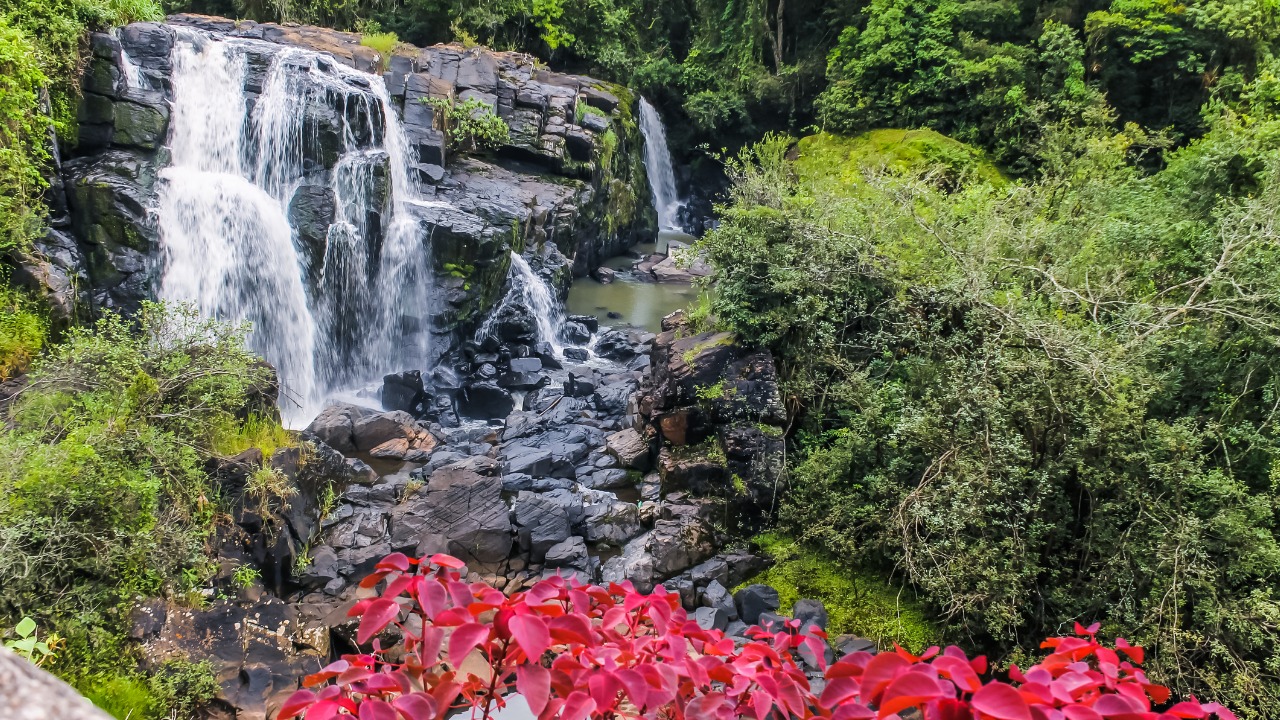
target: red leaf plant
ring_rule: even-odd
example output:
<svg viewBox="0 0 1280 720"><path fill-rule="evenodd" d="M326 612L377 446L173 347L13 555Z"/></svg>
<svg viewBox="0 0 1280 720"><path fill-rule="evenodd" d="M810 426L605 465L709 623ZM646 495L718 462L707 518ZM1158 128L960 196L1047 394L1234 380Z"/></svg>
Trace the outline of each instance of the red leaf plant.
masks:
<svg viewBox="0 0 1280 720"><path fill-rule="evenodd" d="M932 648L917 657L900 648L889 654L854 653L826 667L824 633L793 620L776 633L752 627L750 640L741 645L719 631L700 628L681 607L678 596L659 586L652 594L640 594L628 583L597 587L556 576L541 580L530 589L507 596L487 584L462 582L460 561L444 554L418 560L397 553L386 557L360 585L370 595L385 582L381 594L358 601L348 615L360 618L356 640L363 645L373 640L371 653L347 655L307 678L282 707L278 719L438 720L461 710L487 720L517 691L540 720L616 720L642 718L707 720L809 718L843 720L920 718L927 720L1236 720L1222 705L1192 700L1169 705L1169 690L1149 682L1141 668L1143 651L1119 639L1114 649L1097 642L1098 626L1076 626L1076 637L1049 638L1042 644L1051 654L1029 669L1011 668L1008 683L980 677L988 673L985 657L969 658L959 648ZM820 689L812 687L797 658L802 654L821 665L826 678ZM403 644L384 649L377 637L394 622Z"/></svg>

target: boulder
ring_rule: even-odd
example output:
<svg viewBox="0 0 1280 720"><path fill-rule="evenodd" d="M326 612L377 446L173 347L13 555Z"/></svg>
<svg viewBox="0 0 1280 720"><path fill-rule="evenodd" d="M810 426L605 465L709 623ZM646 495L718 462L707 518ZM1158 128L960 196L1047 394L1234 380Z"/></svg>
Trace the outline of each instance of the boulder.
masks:
<svg viewBox="0 0 1280 720"><path fill-rule="evenodd" d="M545 565L554 568L569 568L586 572L589 568L589 558L587 546L583 538L579 536L573 536L547 549L545 556Z"/></svg>
<svg viewBox="0 0 1280 720"><path fill-rule="evenodd" d="M722 609L714 607L699 607L694 612L694 620L703 630L713 630L724 631L727 627L730 620L728 616Z"/></svg>
<svg viewBox="0 0 1280 720"><path fill-rule="evenodd" d="M102 711L67 684L6 648L0 645L0 687L5 689L0 695L0 716L14 720L113 720L111 716Z"/></svg>
<svg viewBox="0 0 1280 720"><path fill-rule="evenodd" d="M621 547L643 532L639 517L639 510L636 504L611 500L586 505L583 520L586 539L591 542L604 542L616 547Z"/></svg>
<svg viewBox="0 0 1280 720"><path fill-rule="evenodd" d="M515 404L510 392L493 382L485 381L471 384L463 388L459 395L458 411L464 417L474 419L503 419L514 410Z"/></svg>
<svg viewBox="0 0 1280 720"><path fill-rule="evenodd" d="M749 625L757 624L762 614L772 613L780 608L780 599L777 590L767 585L759 584L752 584L738 591L733 595L740 619Z"/></svg>
<svg viewBox="0 0 1280 720"><path fill-rule="evenodd" d="M407 439L417 434L416 422L412 416L403 411L393 411L388 413L370 414L354 419L352 426L352 439L357 450L367 451L395 439Z"/></svg>
<svg viewBox="0 0 1280 720"><path fill-rule="evenodd" d="M628 334L620 330L611 330L600 334L595 346L595 351L598 356L615 361L625 362L634 357L637 353Z"/></svg>
<svg viewBox="0 0 1280 720"><path fill-rule="evenodd" d="M566 508L541 494L528 491L520 491L514 502L514 511L521 547L530 553L530 557L533 562L542 562L550 548L569 539L572 533Z"/></svg>
<svg viewBox="0 0 1280 720"><path fill-rule="evenodd" d="M377 413L376 411L345 403L333 403L325 408L307 427L306 431L343 454L351 454L357 451L354 433L355 422Z"/></svg>
<svg viewBox="0 0 1280 720"><path fill-rule="evenodd" d="M418 556L442 552L453 555L474 566L495 567L509 556L512 545L512 527L507 508L502 499L503 484L501 478L484 476L466 468L446 467L433 472L427 485L411 495L392 510L390 518L390 544L395 550Z"/></svg>
<svg viewBox="0 0 1280 720"><path fill-rule="evenodd" d="M428 401L421 373L418 369L396 373L392 373L384 376L380 397L384 409L393 411L397 410L407 412L415 417L422 417L428 409Z"/></svg>
<svg viewBox="0 0 1280 720"><path fill-rule="evenodd" d="M705 588L702 601L704 606L716 608L724 612L728 620L738 620L737 608L732 595L718 580L712 580Z"/></svg>
<svg viewBox="0 0 1280 720"><path fill-rule="evenodd" d="M643 472L649 469L649 444L639 432L631 427L611 435L606 440L606 447L609 454L615 457L622 466Z"/></svg>
<svg viewBox="0 0 1280 720"><path fill-rule="evenodd" d="M327 663L330 651L328 629L305 621L296 608L268 595L254 602L215 601L208 609L193 609L156 601L135 609L132 637L140 643L144 666L155 667L170 659L209 661L221 688L216 700L231 708L237 720L264 720L275 717L285 699L297 689L298 678L315 671Z"/></svg>
<svg viewBox="0 0 1280 720"><path fill-rule="evenodd" d="M792 608L792 615L802 623L801 627L806 628L810 626L816 626L825 631L829 620L828 614L823 603L819 600L807 599L798 599Z"/></svg>

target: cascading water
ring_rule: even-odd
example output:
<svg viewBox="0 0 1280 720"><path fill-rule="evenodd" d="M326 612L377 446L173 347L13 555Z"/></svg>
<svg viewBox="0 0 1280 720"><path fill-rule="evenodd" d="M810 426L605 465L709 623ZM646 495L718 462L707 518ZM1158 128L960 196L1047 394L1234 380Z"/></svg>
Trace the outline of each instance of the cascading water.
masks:
<svg viewBox="0 0 1280 720"><path fill-rule="evenodd" d="M534 272L526 260L518 253L512 251L509 275L510 287L503 299L477 331L476 338L482 339L492 335L499 318L509 306L526 307L535 319L538 341L548 343L557 357L562 356L564 347L559 336L559 328L563 323L564 313L547 283Z"/></svg>
<svg viewBox="0 0 1280 720"><path fill-rule="evenodd" d="M290 425L305 424L331 392L372 380L391 370L417 366L425 360L430 272L424 234L412 210L442 204L423 200L409 171L410 149L383 82L315 52L240 39L216 39L194 30L182 30L173 51L173 102L169 147L172 163L163 170L156 218L162 249L161 298L191 301L206 315L253 322L250 346L278 368L284 392L282 412ZM324 238L304 238L289 211L299 196L310 197L333 211ZM258 97L251 103L247 96L249 56L270 58Z"/></svg>
<svg viewBox="0 0 1280 720"><path fill-rule="evenodd" d="M667 142L664 125L655 108L642 97L639 101L640 109L640 129L645 141L645 165L653 198L654 206L658 216L660 230L680 231L678 215L683 204L677 192L672 160Z"/></svg>
<svg viewBox="0 0 1280 720"><path fill-rule="evenodd" d="M128 53L122 46L120 50L119 64L122 70L122 77L125 89L143 89L145 84L138 67L132 60ZM116 28L112 30L112 35L118 39L120 36L120 29Z"/></svg>

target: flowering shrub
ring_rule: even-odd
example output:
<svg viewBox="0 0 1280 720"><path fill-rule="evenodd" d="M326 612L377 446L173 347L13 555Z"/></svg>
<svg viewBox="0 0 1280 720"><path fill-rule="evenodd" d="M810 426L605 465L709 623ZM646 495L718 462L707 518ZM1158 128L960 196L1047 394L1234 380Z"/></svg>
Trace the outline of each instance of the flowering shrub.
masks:
<svg viewBox="0 0 1280 720"><path fill-rule="evenodd" d="M931 648L919 657L899 648L893 654L854 653L827 667L823 632L793 620L776 633L752 628L752 639L739 647L720 631L703 629L686 615L677 596L659 588L645 596L627 583L601 588L554 576L510 597L483 583L464 583L460 576L461 561L443 554L420 560L393 553L360 586L369 592L386 582L381 593L358 602L348 614L360 618L356 637L361 646L372 641L372 653L346 656L303 680L305 686L287 699L278 719L327 720L355 715L360 720L436 720L455 710L471 708L473 717L489 718L515 690L540 720L647 718L715 720L738 718L827 718L831 720L894 719L912 709L924 720L1127 720L1236 719L1216 703L1180 702L1167 707L1169 690L1149 682L1141 669L1143 650L1118 639L1114 650L1096 641L1097 626L1076 628L1077 637L1051 638L1041 646L1052 650L1042 662L1026 670L1012 668L1009 683L979 677L987 672L986 658L969 658L958 648ZM825 684L819 691L811 686L797 655L825 672ZM384 649L380 636L392 626L403 644Z"/></svg>

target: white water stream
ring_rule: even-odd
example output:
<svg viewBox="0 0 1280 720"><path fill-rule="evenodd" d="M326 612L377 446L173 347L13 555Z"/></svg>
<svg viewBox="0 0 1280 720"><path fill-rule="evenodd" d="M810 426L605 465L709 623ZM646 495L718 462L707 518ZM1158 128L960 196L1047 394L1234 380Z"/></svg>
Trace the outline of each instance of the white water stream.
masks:
<svg viewBox="0 0 1280 720"><path fill-rule="evenodd" d="M644 138L645 166L653 198L653 203L658 216L659 231L681 231L678 217L682 204L676 186L672 160L663 123L655 108L642 97L639 99L640 113L640 129Z"/></svg>
<svg viewBox="0 0 1280 720"><path fill-rule="evenodd" d="M306 424L331 393L377 379L382 373L421 365L427 354L428 295L431 277L427 241L411 207L440 204L423 199L409 171L410 149L382 81L309 50L271 46L250 40L213 38L193 30L181 30L172 55L174 96L169 144L171 164L162 171L157 216L162 253L161 298L194 302L205 315L253 323L249 344L280 371L283 415L290 426ZM334 216L321 249L314 252L313 282L307 282L308 260L289 217L289 206L302 186L331 196ZM250 52L271 57L259 95L251 101L245 91ZM314 160L325 153L338 154L331 171Z"/></svg>
<svg viewBox="0 0 1280 720"><path fill-rule="evenodd" d="M499 315L509 306L521 306L528 309L535 320L538 342L548 342L557 358L563 355L564 346L559 336L559 329L564 320L564 312L545 280L535 273L525 259L518 253L512 251L509 275L510 287L503 299L494 309L476 333L476 339L483 339L492 334Z"/></svg>

